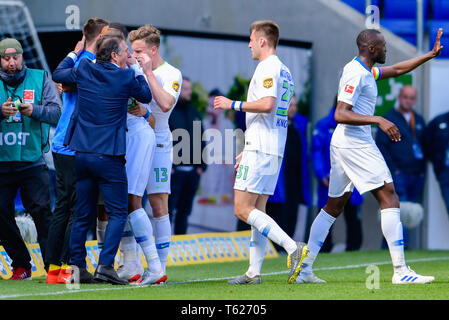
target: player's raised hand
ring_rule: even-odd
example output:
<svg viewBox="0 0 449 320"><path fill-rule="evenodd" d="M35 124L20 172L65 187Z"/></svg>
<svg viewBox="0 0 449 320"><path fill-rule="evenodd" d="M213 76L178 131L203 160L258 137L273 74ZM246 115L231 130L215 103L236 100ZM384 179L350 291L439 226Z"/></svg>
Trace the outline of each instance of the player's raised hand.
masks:
<svg viewBox="0 0 449 320"><path fill-rule="evenodd" d="M152 71L152 60L149 55L144 53L140 55L136 58L142 68L144 72L145 73L151 71Z"/></svg>
<svg viewBox="0 0 449 320"><path fill-rule="evenodd" d="M216 96L214 100L214 109L220 109L227 110L231 109L232 102L233 101L223 96Z"/></svg>
<svg viewBox="0 0 449 320"><path fill-rule="evenodd" d="M443 48L443 46L441 46L441 42L440 42L442 34L443 34L443 29L441 28L439 28L432 52L433 56L435 57L439 56Z"/></svg>
<svg viewBox="0 0 449 320"><path fill-rule="evenodd" d="M78 42L75 47L73 51L78 55L79 55L79 54L83 49L84 51L85 45L85 36L83 35L82 39L79 41Z"/></svg>
<svg viewBox="0 0 449 320"><path fill-rule="evenodd" d="M401 141L401 135L396 125L390 121L384 118L380 117L379 126L379 128L387 134L391 140L397 142Z"/></svg>

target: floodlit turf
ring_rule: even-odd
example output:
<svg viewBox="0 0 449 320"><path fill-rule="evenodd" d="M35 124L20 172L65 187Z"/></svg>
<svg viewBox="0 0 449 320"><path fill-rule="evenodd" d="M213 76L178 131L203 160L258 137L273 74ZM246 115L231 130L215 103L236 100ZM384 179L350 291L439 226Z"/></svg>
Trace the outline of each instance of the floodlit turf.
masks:
<svg viewBox="0 0 449 320"><path fill-rule="evenodd" d="M391 285L392 269L388 251L383 251L371 251L349 252L334 254L320 254L315 264L316 275L328 282L326 284L288 285L287 281L286 256L282 255L278 258L265 260L262 270L262 285L244 286L232 286L227 284L227 280L244 273L249 265L247 261L228 263L207 264L168 268L168 276L169 282L165 285L139 288L128 286L96 285L81 285L79 290L69 289L63 284L46 284L44 277L26 281L14 281L0 280L0 299L27 299L53 300L57 299L84 300L124 300L128 299L196 300L340 300L389 300L393 299L408 300L420 299L445 300L449 299L449 251L406 251L406 258L409 265L417 272L424 275L433 275L436 279L432 284L420 285ZM367 268L370 264L377 265L379 272L379 289L374 288L376 273L367 273Z"/></svg>

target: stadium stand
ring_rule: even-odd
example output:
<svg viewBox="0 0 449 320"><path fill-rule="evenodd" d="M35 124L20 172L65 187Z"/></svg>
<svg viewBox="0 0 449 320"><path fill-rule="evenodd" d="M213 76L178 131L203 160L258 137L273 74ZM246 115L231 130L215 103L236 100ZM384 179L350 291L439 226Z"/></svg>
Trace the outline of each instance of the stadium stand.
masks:
<svg viewBox="0 0 449 320"><path fill-rule="evenodd" d="M373 0L370 4L379 6L381 14L381 26L389 30L415 46L417 45L417 19L416 15L417 5L417 0ZM423 32L429 34L429 39L434 40L440 27L445 31L441 40L443 44L449 42L449 0L423 0L424 17L423 26ZM365 6L366 2L363 0L342 0L342 2L350 6L362 14L365 14ZM449 51L443 51L439 58L449 58ZM433 45L433 41L429 41L429 48L431 49Z"/></svg>

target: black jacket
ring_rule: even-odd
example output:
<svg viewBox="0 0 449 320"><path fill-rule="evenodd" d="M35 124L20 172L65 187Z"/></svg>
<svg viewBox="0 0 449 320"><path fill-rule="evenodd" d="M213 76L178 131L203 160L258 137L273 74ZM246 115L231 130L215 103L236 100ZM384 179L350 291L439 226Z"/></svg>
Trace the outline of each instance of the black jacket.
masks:
<svg viewBox="0 0 449 320"><path fill-rule="evenodd" d="M180 143L186 143L183 141L186 137L182 135L180 136L175 133L173 136L173 146L174 150L173 161L173 168L175 168L179 165L192 165L201 168L204 172L208 166L203 162L202 153L206 143L201 139L204 131L201 120L201 115L196 108L189 103L181 99L179 99L172 112L169 119L169 127L172 132L177 129L183 129L188 132L190 149L188 151L186 146L185 148L176 147ZM185 152L190 152L187 156Z"/></svg>
<svg viewBox="0 0 449 320"><path fill-rule="evenodd" d="M423 141L425 125L424 119L414 111L415 121L415 136L413 135L412 130L401 113L394 109L393 109L385 115L386 119L394 123L399 129L401 136L401 141L397 142L391 141L387 134L378 128L376 136L376 143L384 157L392 174L396 171L410 174L425 173L425 160L423 154ZM422 155L421 159L417 158L414 148L414 144L418 145L419 150Z"/></svg>
<svg viewBox="0 0 449 320"><path fill-rule="evenodd" d="M449 166L445 164L449 159L446 158L449 157L449 111L434 118L428 125L425 131L425 138L424 143L425 147L424 151L427 157L433 164L434 171L439 181L449 181Z"/></svg>

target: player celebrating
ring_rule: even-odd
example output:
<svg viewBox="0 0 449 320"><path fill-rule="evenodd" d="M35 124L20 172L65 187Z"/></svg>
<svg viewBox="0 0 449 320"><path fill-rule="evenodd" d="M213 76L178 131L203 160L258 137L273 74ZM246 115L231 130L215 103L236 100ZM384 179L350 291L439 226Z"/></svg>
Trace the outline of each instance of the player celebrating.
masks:
<svg viewBox="0 0 449 320"><path fill-rule="evenodd" d="M243 151L237 158L237 166L238 170L234 187L234 207L235 215L241 220L251 225L250 262L248 271L243 275L229 282L229 284L261 284L260 273L264 257L267 241L267 237L284 248L288 254L288 266L291 268L287 283L294 283L299 273L302 260L307 253L307 245L295 243L278 225L274 220L265 213L265 209L268 196L274 193L284 152L287 130L287 110L294 93L294 84L289 70L279 59L276 55L276 49L279 38L279 28L276 23L266 20L254 22L251 26L251 32L249 46L252 52L253 59L260 61L250 83L247 102L232 101L222 96L215 97L214 107L227 110L231 109L246 112L246 119L245 146Z"/></svg>
<svg viewBox="0 0 449 320"><path fill-rule="evenodd" d="M170 192L170 178L172 166L172 137L168 122L173 106L176 104L182 82L182 76L180 71L163 60L159 52L160 38L160 31L152 25L145 25L136 30L130 32L129 39L132 45L133 55L140 63L149 58L152 63L152 70L145 73L153 96L150 107L156 122L155 128L156 148L154 156L150 166L150 177L146 188L153 213L154 230L156 247L164 275L165 273L171 235L171 226L168 213L168 196ZM140 284L148 284L148 278L144 275L143 279L139 280Z"/></svg>
<svg viewBox="0 0 449 320"><path fill-rule="evenodd" d="M328 198L328 202L320 212L312 224L308 244L310 252L304 260L297 283L313 283L324 282L313 274L312 265L334 221L341 213L355 185L362 195L370 190L379 203L381 210L381 228L388 245L394 269L392 284L404 284L429 283L435 279L431 276L423 276L416 273L406 265L404 255L403 230L400 218L400 210L398 197L394 189L392 177L383 157L372 138L371 129L371 124L377 124L381 130L388 134L392 141L400 141L400 132L394 124L384 118L374 115L377 98L377 88L375 80L395 77L409 72L429 60L439 55L442 49L439 42L443 31L439 30L433 50L421 56L386 67L373 67L375 63L385 64L386 56L386 43L384 38L378 30L368 29L361 32L357 38L357 44L360 54L345 66L340 80L338 100L335 113L335 119L338 124L333 134L330 147L331 163Z"/></svg>

